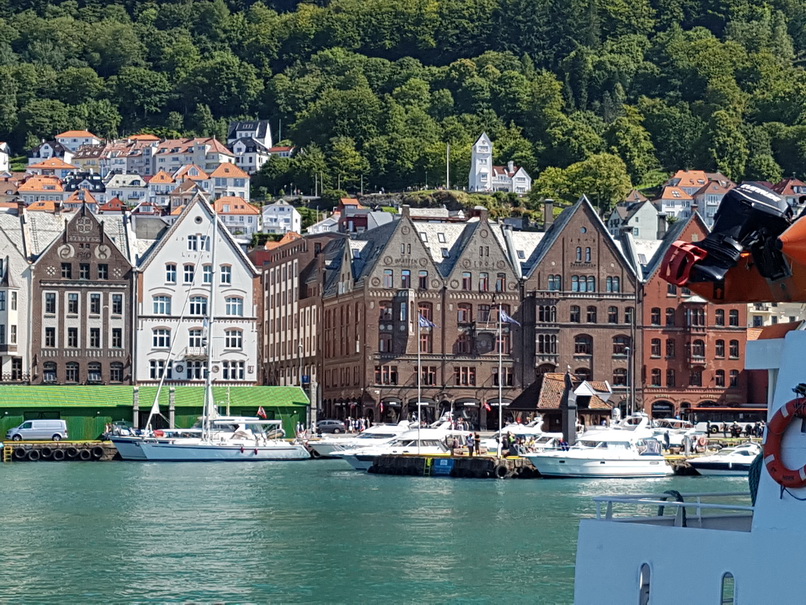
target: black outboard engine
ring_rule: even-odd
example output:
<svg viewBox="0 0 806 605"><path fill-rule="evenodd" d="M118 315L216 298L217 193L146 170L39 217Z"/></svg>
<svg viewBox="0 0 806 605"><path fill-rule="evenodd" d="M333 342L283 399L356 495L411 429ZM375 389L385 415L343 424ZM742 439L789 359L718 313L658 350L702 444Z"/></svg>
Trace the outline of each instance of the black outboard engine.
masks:
<svg viewBox="0 0 806 605"><path fill-rule="evenodd" d="M697 262L690 275L690 282L713 282L723 280L729 269L735 266L743 252L749 251L761 275L773 281L790 275L789 266L776 244L778 236L790 226L793 218L793 211L782 197L766 187L753 184L744 184L729 191L724 197L716 214L713 230L698 246L706 256Z"/></svg>

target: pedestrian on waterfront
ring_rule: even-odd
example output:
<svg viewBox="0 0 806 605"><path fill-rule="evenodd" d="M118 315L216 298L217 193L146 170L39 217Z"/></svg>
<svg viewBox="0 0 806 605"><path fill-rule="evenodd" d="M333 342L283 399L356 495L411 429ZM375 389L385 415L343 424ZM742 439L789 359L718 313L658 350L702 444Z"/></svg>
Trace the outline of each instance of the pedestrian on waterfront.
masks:
<svg viewBox="0 0 806 605"><path fill-rule="evenodd" d="M474 438L474 442L475 452L477 456L480 455L480 437L479 433L475 433Z"/></svg>
<svg viewBox="0 0 806 605"><path fill-rule="evenodd" d="M450 448L451 452L451 456L454 456L456 451L459 447L459 443L457 438L454 436L452 440Z"/></svg>
<svg viewBox="0 0 806 605"><path fill-rule="evenodd" d="M473 434L469 434L471 435L468 435L466 443L468 451L469 456L473 456L474 451L475 447L475 442Z"/></svg>
<svg viewBox="0 0 806 605"><path fill-rule="evenodd" d="M668 431L663 432L663 441L664 449L668 451L670 448L670 436Z"/></svg>

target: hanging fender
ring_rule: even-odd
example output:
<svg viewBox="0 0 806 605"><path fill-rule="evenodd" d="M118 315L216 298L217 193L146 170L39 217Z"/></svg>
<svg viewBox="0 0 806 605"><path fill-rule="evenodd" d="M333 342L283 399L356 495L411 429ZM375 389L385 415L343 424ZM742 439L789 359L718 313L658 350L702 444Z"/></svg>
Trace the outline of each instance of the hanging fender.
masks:
<svg viewBox="0 0 806 605"><path fill-rule="evenodd" d="M764 463L771 477L781 486L789 488L800 488L806 486L806 465L798 469L791 469L785 466L782 460L781 452L784 433L795 418L806 418L806 398L796 398L788 402L777 410L767 426L767 434L763 447Z"/></svg>

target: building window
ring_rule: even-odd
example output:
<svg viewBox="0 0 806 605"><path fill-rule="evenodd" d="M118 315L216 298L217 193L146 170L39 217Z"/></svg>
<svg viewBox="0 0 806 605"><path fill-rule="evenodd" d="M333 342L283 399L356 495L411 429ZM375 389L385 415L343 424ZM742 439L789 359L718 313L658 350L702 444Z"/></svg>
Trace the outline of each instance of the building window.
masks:
<svg viewBox="0 0 806 605"><path fill-rule="evenodd" d="M171 315L171 297L162 295L160 296L153 296L153 310L154 314L163 315Z"/></svg>
<svg viewBox="0 0 806 605"><path fill-rule="evenodd" d="M78 343L78 328L74 327L67 328L67 346L71 348L78 348L79 344Z"/></svg>
<svg viewBox="0 0 806 605"><path fill-rule="evenodd" d="M201 348L205 346L203 339L203 329L194 328L188 330L188 346L192 348Z"/></svg>
<svg viewBox="0 0 806 605"><path fill-rule="evenodd" d="M657 307L654 307L651 309L650 320L651 325L660 325L661 321L661 309Z"/></svg>
<svg viewBox="0 0 806 605"><path fill-rule="evenodd" d="M477 321L479 322L486 323L490 321L491 313L491 306L487 304L478 304L477 307Z"/></svg>
<svg viewBox="0 0 806 605"><path fill-rule="evenodd" d="M213 271L211 265L208 264L203 266L203 284L211 284L213 280Z"/></svg>
<svg viewBox="0 0 806 605"><path fill-rule="evenodd" d="M399 320L402 322L408 321L408 311L409 307L407 302L400 302L399 311Z"/></svg>
<svg viewBox="0 0 806 605"><path fill-rule="evenodd" d="M685 314L686 324L688 326L701 327L705 327L705 310L701 308L696 309L690 309L686 310Z"/></svg>
<svg viewBox="0 0 806 605"><path fill-rule="evenodd" d="M152 346L155 348L170 348L170 330L165 328L159 328L153 330L152 335Z"/></svg>
<svg viewBox="0 0 806 605"><path fill-rule="evenodd" d="M56 293L49 292L44 294L45 300L45 313L52 314L56 314Z"/></svg>
<svg viewBox="0 0 806 605"><path fill-rule="evenodd" d="M418 288L421 290L428 290L428 271L420 270L418 276Z"/></svg>
<svg viewBox="0 0 806 605"><path fill-rule="evenodd" d="M61 263L61 277L64 279L72 279L72 263Z"/></svg>
<svg viewBox="0 0 806 605"><path fill-rule="evenodd" d="M494 386L513 386L513 375L512 368L508 367L502 367L502 373L503 381L499 383L498 367L493 368L493 374L492 374Z"/></svg>
<svg viewBox="0 0 806 605"><path fill-rule="evenodd" d="M558 274L554 275L548 275L548 291L562 291L562 276Z"/></svg>
<svg viewBox="0 0 806 605"><path fill-rule="evenodd" d="M738 386L739 376L739 371L737 370L730 370L730 387L736 387Z"/></svg>
<svg viewBox="0 0 806 605"><path fill-rule="evenodd" d="M719 309L715 311L715 324L718 326L724 326L725 324L725 312L723 309Z"/></svg>
<svg viewBox="0 0 806 605"><path fill-rule="evenodd" d="M419 336L419 353L432 353L432 334L429 330L429 332L421 332Z"/></svg>
<svg viewBox="0 0 806 605"><path fill-rule="evenodd" d="M44 330L44 335L45 347L53 348L56 347L56 329L53 327L46 327Z"/></svg>
<svg viewBox="0 0 806 605"><path fill-rule="evenodd" d="M667 284L667 296L677 296L677 286L673 284Z"/></svg>
<svg viewBox="0 0 806 605"><path fill-rule="evenodd" d="M195 268L194 264L186 264L183 268L183 278L185 284L192 284L194 280Z"/></svg>
<svg viewBox="0 0 806 605"><path fill-rule="evenodd" d="M166 283L176 283L177 279L177 264L166 264L166 275L165 279Z"/></svg>
<svg viewBox="0 0 806 605"><path fill-rule="evenodd" d="M100 363L96 362L92 362L88 364L88 370L87 379L88 383L93 383L97 384L103 382L102 377L102 368Z"/></svg>
<svg viewBox="0 0 806 605"><path fill-rule="evenodd" d="M729 355L731 359L739 359L739 340L731 340L729 344Z"/></svg>
<svg viewBox="0 0 806 605"><path fill-rule="evenodd" d="M593 342L591 337L587 335L577 335L574 340L574 347L575 345L574 354L577 355L592 355Z"/></svg>
<svg viewBox="0 0 806 605"><path fill-rule="evenodd" d="M476 367L460 366L456 366L454 369L454 383L458 386L476 386Z"/></svg>
<svg viewBox="0 0 806 605"><path fill-rule="evenodd" d="M613 370L613 386L627 386L627 368L617 368Z"/></svg>
<svg viewBox="0 0 806 605"><path fill-rule="evenodd" d="M241 335L243 334L241 330L225 330L225 347L229 349L242 349L243 336Z"/></svg>
<svg viewBox="0 0 806 605"><path fill-rule="evenodd" d="M596 307L592 306L587 307L586 319L587 323L597 323L597 311Z"/></svg>
<svg viewBox="0 0 806 605"><path fill-rule="evenodd" d="M10 295L10 310L15 311L17 310L17 299L18 297L17 292L11 292Z"/></svg>
<svg viewBox="0 0 806 605"><path fill-rule="evenodd" d="M375 366L375 383L385 385L398 385L398 371L397 366L382 365L384 366Z"/></svg>
<svg viewBox="0 0 806 605"><path fill-rule="evenodd" d="M537 353L544 355L557 355L557 339L556 335L550 334L537 334Z"/></svg>
<svg viewBox="0 0 806 605"><path fill-rule="evenodd" d="M98 293L91 293L89 297L90 307L90 314L100 314L101 310L101 295Z"/></svg>
<svg viewBox="0 0 806 605"><path fill-rule="evenodd" d="M122 339L122 328L113 328L111 331L111 348L122 348L123 344Z"/></svg>
<svg viewBox="0 0 806 605"><path fill-rule="evenodd" d="M161 380L164 374L165 379L170 380L172 379L172 363L170 362L166 364L166 360L150 360L149 364L150 374L150 378L153 380Z"/></svg>
<svg viewBox="0 0 806 605"><path fill-rule="evenodd" d="M462 272L462 289L466 291L472 291L472 274L469 272Z"/></svg>
<svg viewBox="0 0 806 605"><path fill-rule="evenodd" d="M90 328L89 335L89 346L92 348L101 348L101 335L100 328Z"/></svg>
<svg viewBox="0 0 806 605"><path fill-rule="evenodd" d="M667 369L666 374L666 387L676 387L676 374L674 369Z"/></svg>
<svg viewBox="0 0 806 605"><path fill-rule="evenodd" d="M739 325L739 311L734 309L729 311L729 325L732 326L738 327Z"/></svg>
<svg viewBox="0 0 806 605"><path fill-rule="evenodd" d="M715 373L715 385L718 387L725 387L725 371L721 369L717 369Z"/></svg>
<svg viewBox="0 0 806 605"><path fill-rule="evenodd" d="M68 314L77 314L79 311L79 297L78 293L67 293L67 310Z"/></svg>
<svg viewBox="0 0 806 605"><path fill-rule="evenodd" d="M725 341L720 339L715 341L715 356L718 358L725 358Z"/></svg>
<svg viewBox="0 0 806 605"><path fill-rule="evenodd" d="M79 279L84 280L90 280L90 265L87 263L79 263Z"/></svg>
<svg viewBox="0 0 806 605"><path fill-rule="evenodd" d="M661 355L661 340L658 338L656 338L651 340L650 352L650 356L654 358L659 358Z"/></svg>
<svg viewBox="0 0 806 605"><path fill-rule="evenodd" d="M666 339L666 357L669 359L674 359L676 354L676 345L674 339Z"/></svg>
<svg viewBox="0 0 806 605"><path fill-rule="evenodd" d="M186 361L186 380L199 380L205 378L205 364L201 361Z"/></svg>
<svg viewBox="0 0 806 605"><path fill-rule="evenodd" d="M53 383L57 382L57 365L53 362L45 362L43 365L43 381L46 383Z"/></svg>
<svg viewBox="0 0 806 605"><path fill-rule="evenodd" d="M538 323L552 323L556 322L556 305L540 305L537 309Z"/></svg>
<svg viewBox="0 0 806 605"><path fill-rule="evenodd" d="M572 284L572 292L580 292L580 280L579 276L574 275L576 276L572 276L571 280ZM584 276L582 279L582 287L585 287L586 282Z"/></svg>
<svg viewBox="0 0 806 605"><path fill-rule="evenodd" d="M575 261L578 262L582 262L582 248L580 247L576 247Z"/></svg>
<svg viewBox="0 0 806 605"><path fill-rule="evenodd" d="M692 346L692 356L695 358L705 358L705 344L703 340L698 339L698 340L693 341Z"/></svg>
<svg viewBox="0 0 806 605"><path fill-rule="evenodd" d="M225 297L225 303L226 315L231 316L243 316L244 312L244 303L243 298L237 297Z"/></svg>
<svg viewBox="0 0 806 605"><path fill-rule="evenodd" d="M75 362L68 362L65 366L65 382L70 383L77 383L79 379L79 364Z"/></svg>
<svg viewBox="0 0 806 605"><path fill-rule="evenodd" d="M123 381L123 364L116 362L110 364L110 382L115 383L119 383Z"/></svg>
<svg viewBox="0 0 806 605"><path fill-rule="evenodd" d="M392 302L387 301L383 301L379 303L379 307L380 313L379 320L384 321L391 321L393 318L393 309Z"/></svg>
<svg viewBox="0 0 806 605"><path fill-rule="evenodd" d="M386 353L392 352L392 334L382 333L379 336L379 352Z"/></svg>
<svg viewBox="0 0 806 605"><path fill-rule="evenodd" d="M618 308L614 306L608 306L608 324L618 324Z"/></svg>
<svg viewBox="0 0 806 605"><path fill-rule="evenodd" d="M570 308L569 321L573 323L580 323L581 319L581 308L577 305L572 305Z"/></svg>
<svg viewBox="0 0 806 605"><path fill-rule="evenodd" d="M485 272L481 272L479 275L479 292L485 292L489 291L489 273Z"/></svg>
<svg viewBox="0 0 806 605"><path fill-rule="evenodd" d="M457 305L457 323L468 323L472 322L472 305L465 303L461 303Z"/></svg>
<svg viewBox="0 0 806 605"><path fill-rule="evenodd" d="M696 369L691 369L689 377L689 386L695 386L702 387L702 370Z"/></svg>
<svg viewBox="0 0 806 605"><path fill-rule="evenodd" d="M666 308L666 327L675 327L675 315L676 313L674 308Z"/></svg>
<svg viewBox="0 0 806 605"><path fill-rule="evenodd" d="M393 288L394 271L390 269L385 269L383 273L383 287L387 289Z"/></svg>
<svg viewBox="0 0 806 605"><path fill-rule="evenodd" d="M429 321L433 321L433 308L431 303L418 303L418 311L419 315Z"/></svg>
<svg viewBox="0 0 806 605"><path fill-rule="evenodd" d="M207 314L207 298L200 296L195 296L190 298L189 313L191 315L199 316L203 316Z"/></svg>
<svg viewBox="0 0 806 605"><path fill-rule="evenodd" d="M662 386L661 381L661 370L658 368L653 368L651 371L650 385L656 387Z"/></svg>
<svg viewBox="0 0 806 605"><path fill-rule="evenodd" d="M411 288L411 270L401 270L401 289L407 289Z"/></svg>
<svg viewBox="0 0 806 605"><path fill-rule="evenodd" d="M198 235L188 235L187 240L187 250L192 251L198 251Z"/></svg>
<svg viewBox="0 0 806 605"><path fill-rule="evenodd" d="M498 273L496 277L495 292L504 292L506 289L506 274L502 273Z"/></svg>
<svg viewBox="0 0 806 605"><path fill-rule="evenodd" d="M98 274L98 280L107 280L109 276L109 269L108 264L99 264L97 268Z"/></svg>
<svg viewBox="0 0 806 605"><path fill-rule="evenodd" d="M222 380L245 380L245 361L222 361Z"/></svg>
<svg viewBox="0 0 806 605"><path fill-rule="evenodd" d="M591 253L591 248L586 246L585 251L585 261L586 263L590 263L592 258Z"/></svg>
<svg viewBox="0 0 806 605"><path fill-rule="evenodd" d="M436 380L437 372L437 366L422 366L420 373L421 384L423 385L432 386L437 384Z"/></svg>
<svg viewBox="0 0 806 605"><path fill-rule="evenodd" d="M472 339L470 335L466 332L460 332L457 339L456 344L456 354L470 354L472 351Z"/></svg>
<svg viewBox="0 0 806 605"><path fill-rule="evenodd" d="M232 267L227 265L221 265L220 270L221 284L226 285L230 285L232 282Z"/></svg>
<svg viewBox="0 0 806 605"><path fill-rule="evenodd" d="M630 306L625 308L625 323L628 324L632 324L634 323L635 311L634 307Z"/></svg>
<svg viewBox="0 0 806 605"><path fill-rule="evenodd" d="M623 335L618 335L613 338L613 356L627 356L630 343L630 337Z"/></svg>
<svg viewBox="0 0 806 605"><path fill-rule="evenodd" d="M606 286L607 292L617 293L621 291L620 288L620 277L606 277Z"/></svg>

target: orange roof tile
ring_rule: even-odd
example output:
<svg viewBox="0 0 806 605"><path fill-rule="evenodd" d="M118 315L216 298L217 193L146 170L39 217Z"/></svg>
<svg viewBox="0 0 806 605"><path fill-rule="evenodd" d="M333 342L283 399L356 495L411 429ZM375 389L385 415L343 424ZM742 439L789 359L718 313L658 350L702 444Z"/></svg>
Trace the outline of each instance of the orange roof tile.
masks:
<svg viewBox="0 0 806 605"><path fill-rule="evenodd" d="M136 134L138 135L133 135L127 138L133 141L146 141L157 142L161 140L158 136L150 134Z"/></svg>
<svg viewBox="0 0 806 605"><path fill-rule="evenodd" d="M180 205L182 206L178 206L169 214L172 216L178 216L184 211L186 207L185 205Z"/></svg>
<svg viewBox="0 0 806 605"><path fill-rule="evenodd" d="M256 215L260 214L260 208L246 202L242 197L234 196L224 196L214 201L215 212L219 214L248 215ZM224 211L225 206L229 206L229 210Z"/></svg>
<svg viewBox="0 0 806 605"><path fill-rule="evenodd" d="M214 178L240 178L249 179L249 175L233 163L226 162L221 164L214 170L210 176Z"/></svg>
<svg viewBox="0 0 806 605"><path fill-rule="evenodd" d="M18 191L22 192L27 191L44 191L63 192L64 190L60 179L56 177L47 175L45 176L36 175L31 177L19 186Z"/></svg>
<svg viewBox="0 0 806 605"><path fill-rule="evenodd" d="M36 164L28 166L29 168L42 169L67 169L72 170L77 168L75 165L69 164L65 162L61 159L57 157L53 157Z"/></svg>
<svg viewBox="0 0 806 605"><path fill-rule="evenodd" d="M537 405L537 409L560 409L563 394L565 389L565 375L562 373L544 373L543 380ZM609 410L613 407L595 394L590 400L588 409ZM588 382L595 389L601 391L606 391L604 382ZM583 381L575 377L571 383L576 389Z"/></svg>
<svg viewBox="0 0 806 605"><path fill-rule="evenodd" d="M148 182L156 184L170 184L175 183L175 179L169 174L163 170L161 170L151 177Z"/></svg>
<svg viewBox="0 0 806 605"><path fill-rule="evenodd" d="M280 240L276 241L267 240L264 246L264 250L272 250L276 248L302 238L302 236L292 231L288 231L290 232L286 232Z"/></svg>
<svg viewBox="0 0 806 605"><path fill-rule="evenodd" d="M98 203L95 197L91 193L90 191L81 189L83 190L77 190L71 193L64 203L66 204L71 203L77 203L96 204ZM83 199L81 198L83 193Z"/></svg>
<svg viewBox="0 0 806 605"><path fill-rule="evenodd" d="M691 200L693 197L684 190L679 187L672 186L666 186L663 190L661 194L658 199L665 199L672 200L676 199L687 200Z"/></svg>
<svg viewBox="0 0 806 605"><path fill-rule="evenodd" d="M87 138L89 137L99 139L100 137L86 130L72 130L70 131L66 131L60 134L56 135L56 138Z"/></svg>
<svg viewBox="0 0 806 605"><path fill-rule="evenodd" d="M99 211L102 212L121 211L126 209L126 205L117 197L113 197L107 202L99 207Z"/></svg>
<svg viewBox="0 0 806 605"><path fill-rule="evenodd" d="M33 204L28 205L26 209L30 211L34 211L55 212L57 208L55 201L49 200L44 200L31 203Z"/></svg>
<svg viewBox="0 0 806 605"><path fill-rule="evenodd" d="M194 164L188 164L183 166L176 171L173 176L175 180L187 179L196 180L207 180L211 177L201 168ZM195 171L198 174L190 174Z"/></svg>

